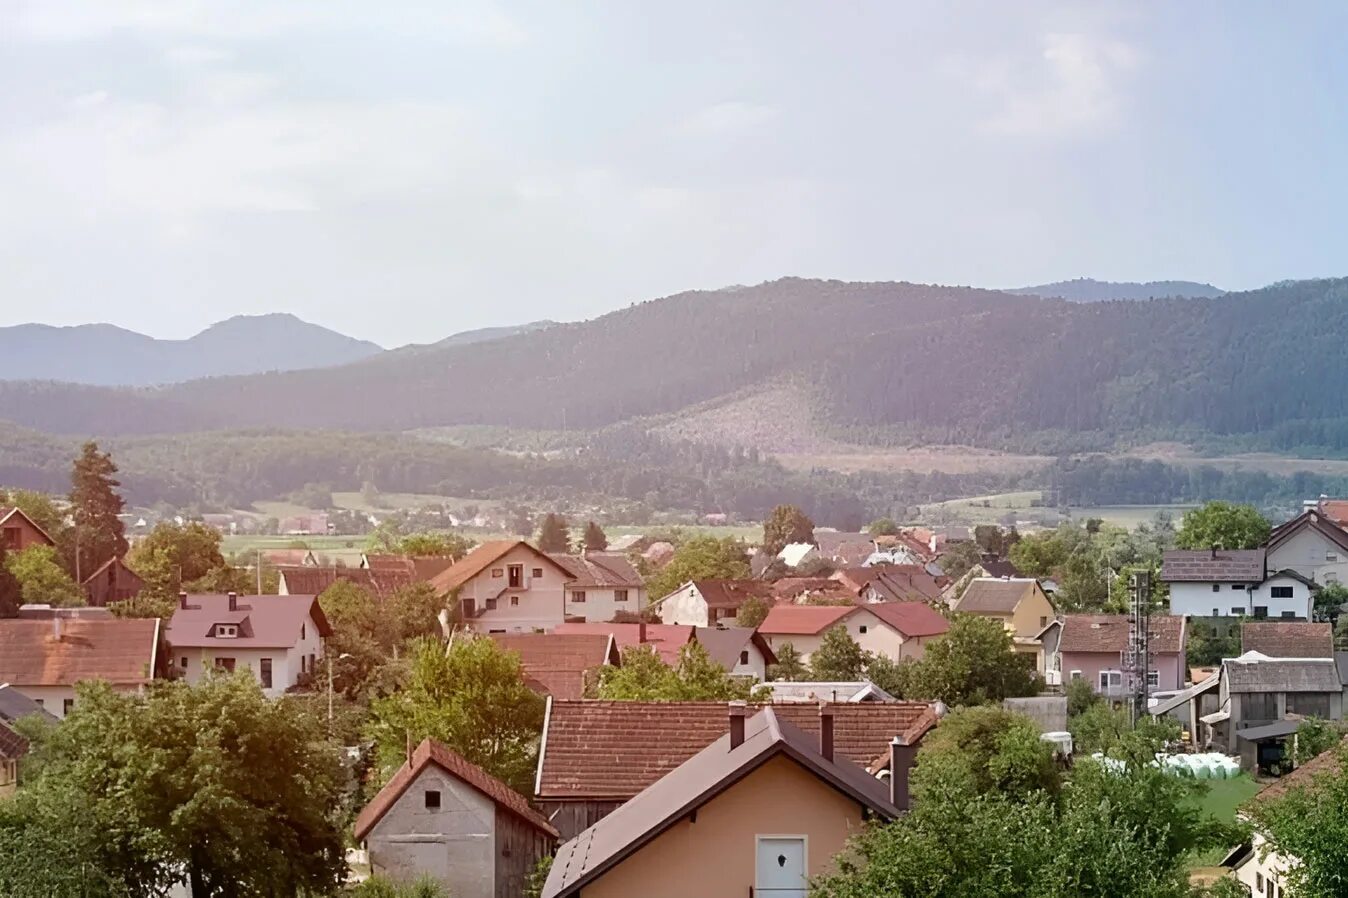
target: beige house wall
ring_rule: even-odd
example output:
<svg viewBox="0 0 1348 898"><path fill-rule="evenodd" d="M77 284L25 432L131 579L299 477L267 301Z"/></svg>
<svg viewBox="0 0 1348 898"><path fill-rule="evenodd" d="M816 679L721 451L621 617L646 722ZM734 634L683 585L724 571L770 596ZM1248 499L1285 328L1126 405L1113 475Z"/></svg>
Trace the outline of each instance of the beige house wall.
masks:
<svg viewBox="0 0 1348 898"><path fill-rule="evenodd" d="M496 607L469 621L471 628L478 632L532 632L536 630L549 631L564 622L565 585L569 580L557 566L520 544L463 585L458 599L474 599L480 609L494 598ZM520 589L507 589L509 567L516 564L523 566L523 579ZM541 571L539 576L533 576L534 569ZM493 575L500 570L500 576Z"/></svg>
<svg viewBox="0 0 1348 898"><path fill-rule="evenodd" d="M863 650L899 661L909 658L916 659L920 658L927 639L906 639L898 632L861 606L858 611L847 616L840 623ZM806 663L822 642L823 633L810 635L774 634L760 628L759 632L776 652L783 644L790 643Z"/></svg>
<svg viewBox="0 0 1348 898"><path fill-rule="evenodd" d="M834 858L863 826L860 806L789 759L779 755L698 809L696 824L685 818L583 889L584 898L689 898L693 896L748 896L755 883L756 836L806 836L806 868L811 878L832 871Z"/></svg>
<svg viewBox="0 0 1348 898"><path fill-rule="evenodd" d="M1016 607L1010 621L1014 637L1027 639L1036 637L1055 616L1055 610L1047 596L1037 582Z"/></svg>

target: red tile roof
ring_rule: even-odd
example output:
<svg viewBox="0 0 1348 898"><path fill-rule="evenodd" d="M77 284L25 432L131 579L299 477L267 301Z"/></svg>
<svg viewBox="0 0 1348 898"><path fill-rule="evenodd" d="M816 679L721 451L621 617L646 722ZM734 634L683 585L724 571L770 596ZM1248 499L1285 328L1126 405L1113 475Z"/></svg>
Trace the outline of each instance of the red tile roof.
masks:
<svg viewBox="0 0 1348 898"><path fill-rule="evenodd" d="M614 553L587 553L583 556L554 553L549 553L549 557L567 570L574 579L568 586L574 589L599 588L640 588L645 584L640 575L625 555Z"/></svg>
<svg viewBox="0 0 1348 898"><path fill-rule="evenodd" d="M736 610L748 597L756 597L771 600L773 596L772 584L764 581L747 580L694 580L694 585L705 600L709 608Z"/></svg>
<svg viewBox="0 0 1348 898"><path fill-rule="evenodd" d="M945 616L930 605L923 602L883 602L865 604L861 606L904 636L909 638L933 636L945 633L949 630L949 623Z"/></svg>
<svg viewBox="0 0 1348 898"><path fill-rule="evenodd" d="M723 702L680 702L670 703L593 701L571 702L553 700L549 706L537 781L537 797L542 800L629 799L728 732L728 705ZM834 710L835 750L840 755L865 768L888 753L890 740L900 733L917 742L937 721L929 705L909 702L873 703L829 703ZM778 717L812 735L819 734L819 707L812 703L784 703L771 705Z"/></svg>
<svg viewBox="0 0 1348 898"><path fill-rule="evenodd" d="M812 635L821 633L839 622L846 617L859 611L859 606L853 605L838 606L832 605L778 605L771 608L767 616L758 628L761 633L773 635Z"/></svg>
<svg viewBox="0 0 1348 898"><path fill-rule="evenodd" d="M1270 658L1334 658L1332 624L1326 623L1269 620L1242 623L1241 630L1242 653L1256 651Z"/></svg>
<svg viewBox="0 0 1348 898"><path fill-rule="evenodd" d="M446 746L432 739L426 739L415 749L409 763L405 763L358 816L353 829L357 842L364 841L370 832L427 767L433 764L447 774L474 788L495 804L554 840L558 838L558 832L544 817L532 808L523 796Z"/></svg>
<svg viewBox="0 0 1348 898"><path fill-rule="evenodd" d="M861 594L868 586L890 601L936 601L941 599L942 589L937 580L923 567L916 565L875 565L867 567L851 567L839 569L834 576L851 587L854 592Z"/></svg>
<svg viewBox="0 0 1348 898"><path fill-rule="evenodd" d="M1058 650L1068 653L1106 653L1117 654L1127 649L1130 628L1129 617L1125 615L1101 615L1069 614L1064 617ZM1165 615L1151 615L1149 625L1150 651L1154 653L1175 654L1184 648L1185 623L1183 616Z"/></svg>
<svg viewBox="0 0 1348 898"><path fill-rule="evenodd" d="M49 620L0 619L0 683L8 683L20 689L25 686L67 686L88 680L100 680L115 685L139 685L153 680L160 621L156 619L75 619L59 617Z"/></svg>
<svg viewBox="0 0 1348 898"><path fill-rule="evenodd" d="M586 622L568 622L555 627L553 632L557 634L600 634L613 635L620 652L644 644L653 647L662 659L672 666L678 663L681 648L695 639L695 627L687 625L646 624L643 643L641 624Z"/></svg>
<svg viewBox="0 0 1348 898"><path fill-rule="evenodd" d="M616 643L610 634L561 634L556 632L541 634L505 634L492 636L501 648L519 653L526 682L538 692L560 699L579 699L583 697L587 673L608 664L620 664L620 657Z"/></svg>
<svg viewBox="0 0 1348 898"><path fill-rule="evenodd" d="M570 572L551 557L525 541L516 539L486 541L473 549L466 555L432 578L429 582L442 593L449 593L459 588L491 566L517 547L523 547L536 556L562 571L569 578Z"/></svg>
<svg viewBox="0 0 1348 898"><path fill-rule="evenodd" d="M187 595L184 608L181 601L169 624L167 635L170 644L175 647L291 648L299 642L303 627L314 626L322 636L330 636L332 631L314 595L264 596L237 596L235 611L229 610L229 596L217 594ZM216 624L237 624L238 637L220 637L213 635Z"/></svg>
<svg viewBox="0 0 1348 898"><path fill-rule="evenodd" d="M1323 514L1332 521L1341 525L1348 524L1348 500L1336 499L1326 500L1321 502L1319 507Z"/></svg>
<svg viewBox="0 0 1348 898"><path fill-rule="evenodd" d="M1165 582L1236 582L1259 583L1265 579L1266 554L1263 548L1245 550L1168 550L1164 553L1161 580Z"/></svg>
<svg viewBox="0 0 1348 898"><path fill-rule="evenodd" d="M1268 785L1254 796L1249 803L1261 803L1277 799L1296 789L1313 787L1318 779L1339 774L1343 764L1341 753L1348 748L1348 738L1338 744L1339 745L1324 752Z"/></svg>

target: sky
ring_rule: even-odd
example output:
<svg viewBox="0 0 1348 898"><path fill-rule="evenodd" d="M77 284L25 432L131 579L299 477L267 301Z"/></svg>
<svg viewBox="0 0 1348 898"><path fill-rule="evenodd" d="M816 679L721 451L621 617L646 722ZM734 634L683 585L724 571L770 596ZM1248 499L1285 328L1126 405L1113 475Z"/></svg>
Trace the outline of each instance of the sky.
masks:
<svg viewBox="0 0 1348 898"><path fill-rule="evenodd" d="M1348 60L1341 47L1348 11L1342 3L1187 3L681 1L556 3L185 0L5 0L0 18L0 324L109 322L163 338L182 338L231 315L283 311L386 346L431 341L464 329L542 319L579 320L669 293L797 276L1012 287L1080 276L1117 280L1193 279L1241 290L1288 278L1347 275L1339 210L1348 209Z"/></svg>

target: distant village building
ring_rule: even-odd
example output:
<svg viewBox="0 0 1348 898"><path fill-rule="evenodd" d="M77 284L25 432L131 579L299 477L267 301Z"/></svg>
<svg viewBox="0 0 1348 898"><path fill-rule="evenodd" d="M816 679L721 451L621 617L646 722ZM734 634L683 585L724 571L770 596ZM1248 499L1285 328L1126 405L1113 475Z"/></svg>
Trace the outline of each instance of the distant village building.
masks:
<svg viewBox="0 0 1348 898"><path fill-rule="evenodd" d="M136 692L156 678L160 669L160 620L154 619L86 618L55 614L46 619L0 619L0 684L6 684L58 718L64 718L76 706L76 684L88 681L101 681L122 692Z"/></svg>
<svg viewBox="0 0 1348 898"><path fill-rule="evenodd" d="M1314 594L1320 585L1293 569L1270 571L1267 566L1267 551L1263 547L1246 550L1169 550L1164 553L1161 579L1170 587L1170 609L1172 614L1200 617L1235 617L1311 619Z"/></svg>
<svg viewBox="0 0 1348 898"><path fill-rule="evenodd" d="M565 585L565 613L568 620L610 621L620 614L639 614L648 604L644 580L626 556L620 553L586 552L579 555L548 553L551 559L569 572L571 578Z"/></svg>
<svg viewBox="0 0 1348 898"><path fill-rule="evenodd" d="M756 580L709 579L689 581L670 594L653 602L663 623L705 627L721 622L732 624L740 606L749 598L754 597L771 602L773 597L772 583Z"/></svg>
<svg viewBox="0 0 1348 898"><path fill-rule="evenodd" d="M840 625L863 650L897 661L920 659L929 641L949 631L949 624L943 615L924 603L879 603L862 605L777 605L772 608L757 630L776 653L789 643L806 663L820 646L827 632Z"/></svg>
<svg viewBox="0 0 1348 898"><path fill-rule="evenodd" d="M7 552L16 553L33 546L55 546L55 541L22 510L16 507L0 507L0 539Z"/></svg>
<svg viewBox="0 0 1348 898"><path fill-rule="evenodd" d="M566 620L566 584L573 579L571 570L523 540L495 540L482 543L430 581L437 591L457 602L459 615L464 624L474 631L486 634L553 630Z"/></svg>

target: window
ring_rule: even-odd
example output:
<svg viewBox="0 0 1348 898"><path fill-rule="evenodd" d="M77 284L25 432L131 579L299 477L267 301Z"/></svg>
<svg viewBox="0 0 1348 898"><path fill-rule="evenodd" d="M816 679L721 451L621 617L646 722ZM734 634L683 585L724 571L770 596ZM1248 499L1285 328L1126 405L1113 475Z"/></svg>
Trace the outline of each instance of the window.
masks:
<svg viewBox="0 0 1348 898"><path fill-rule="evenodd" d="M263 688L272 688L273 684L273 671L271 658L262 658L260 661L259 674L260 683Z"/></svg>
<svg viewBox="0 0 1348 898"><path fill-rule="evenodd" d="M1274 586L1270 588L1270 597L1276 599L1292 599L1294 594L1292 586Z"/></svg>
<svg viewBox="0 0 1348 898"><path fill-rule="evenodd" d="M1153 670L1149 670L1147 673L1147 684L1149 688L1159 688L1160 683L1159 676L1159 671Z"/></svg>
<svg viewBox="0 0 1348 898"><path fill-rule="evenodd" d="M1331 563L1339 561L1339 555L1335 552L1331 552L1327 551L1325 557L1325 561Z"/></svg>
<svg viewBox="0 0 1348 898"><path fill-rule="evenodd" d="M586 593L582 590L578 590L573 592L572 595L573 602L578 603L586 603Z"/></svg>
<svg viewBox="0 0 1348 898"><path fill-rule="evenodd" d="M1246 588L1244 584L1231 584L1231 589L1237 591L1243 590Z"/></svg>
<svg viewBox="0 0 1348 898"><path fill-rule="evenodd" d="M1295 611L1281 611L1281 617L1285 619L1295 619L1296 615Z"/></svg>
<svg viewBox="0 0 1348 898"><path fill-rule="evenodd" d="M315 669L315 664L316 658L315 654L311 653L308 656L308 664L310 672L313 672Z"/></svg>
<svg viewBox="0 0 1348 898"><path fill-rule="evenodd" d="M543 575L543 568L532 568L531 575L534 578L541 578Z"/></svg>
<svg viewBox="0 0 1348 898"><path fill-rule="evenodd" d="M859 625L858 630L859 634L864 635L869 631L867 625Z"/></svg>
<svg viewBox="0 0 1348 898"><path fill-rule="evenodd" d="M188 656L184 656L180 658L181 663L180 665L183 670L186 671L188 667Z"/></svg>
<svg viewBox="0 0 1348 898"><path fill-rule="evenodd" d="M626 602L628 599L628 590L624 589L614 589L614 602Z"/></svg>
<svg viewBox="0 0 1348 898"><path fill-rule="evenodd" d="M1256 619L1265 619L1268 615L1268 610L1267 606L1254 606L1253 615Z"/></svg>
<svg viewBox="0 0 1348 898"><path fill-rule="evenodd" d="M1212 611L1212 616L1215 617L1220 616L1219 609L1214 607Z"/></svg>
<svg viewBox="0 0 1348 898"><path fill-rule="evenodd" d="M306 629L306 624L302 622L301 629L301 640L306 639L307 630Z"/></svg>
<svg viewBox="0 0 1348 898"><path fill-rule="evenodd" d="M485 600L485 609L489 611L496 610L497 606L497 598L489 598Z"/></svg>
<svg viewBox="0 0 1348 898"><path fill-rule="evenodd" d="M1041 630L1047 626L1048 620L1047 616L1040 616L1039 621L1039 626Z"/></svg>
<svg viewBox="0 0 1348 898"><path fill-rule="evenodd" d="M1240 607L1231 607L1231 616L1244 616L1244 609Z"/></svg>
<svg viewBox="0 0 1348 898"><path fill-rule="evenodd" d="M75 700L70 698L63 699L63 716L67 716L70 715L74 708Z"/></svg>
<svg viewBox="0 0 1348 898"><path fill-rule="evenodd" d="M1213 592L1220 592L1220 584L1213 583L1211 587Z"/></svg>
<svg viewBox="0 0 1348 898"><path fill-rule="evenodd" d="M1100 691L1106 691L1112 688L1116 689L1122 686L1122 672L1115 670L1106 670L1099 673L1099 685Z"/></svg>
<svg viewBox="0 0 1348 898"><path fill-rule="evenodd" d="M498 579L504 576L504 569L500 568L493 568L491 572L491 577Z"/></svg>
<svg viewBox="0 0 1348 898"><path fill-rule="evenodd" d="M524 584L524 570L523 565L515 564L507 566L507 580L509 588L522 588Z"/></svg>
<svg viewBox="0 0 1348 898"><path fill-rule="evenodd" d="M232 673L235 669L236 665L236 659L232 657L217 657L214 661L216 669Z"/></svg>
<svg viewBox="0 0 1348 898"><path fill-rule="evenodd" d="M1076 680L1080 680L1084 678L1082 670L1072 670L1070 673L1070 679L1074 681Z"/></svg>
<svg viewBox="0 0 1348 898"><path fill-rule="evenodd" d="M438 810L441 806L441 794L439 790L427 790L424 794L424 800L425 808L429 810Z"/></svg>
<svg viewBox="0 0 1348 898"><path fill-rule="evenodd" d="M235 624L217 624L216 629L215 636L219 638L236 638L238 635L238 626Z"/></svg>
<svg viewBox="0 0 1348 898"><path fill-rule="evenodd" d="M1255 879L1256 891L1263 891L1264 885L1264 878L1261 872L1256 872Z"/></svg>
<svg viewBox="0 0 1348 898"><path fill-rule="evenodd" d="M746 665L750 663L749 653L747 649L740 652L739 664Z"/></svg>
<svg viewBox="0 0 1348 898"><path fill-rule="evenodd" d="M301 672L303 673L307 672L307 659L305 655L301 655Z"/></svg>
<svg viewBox="0 0 1348 898"><path fill-rule="evenodd" d="M510 603L511 607L518 607L520 596L510 596Z"/></svg>

